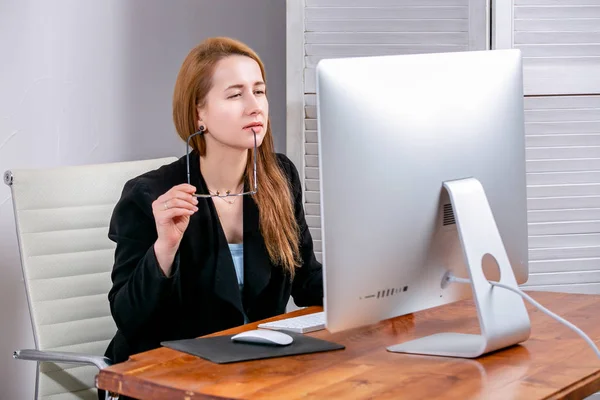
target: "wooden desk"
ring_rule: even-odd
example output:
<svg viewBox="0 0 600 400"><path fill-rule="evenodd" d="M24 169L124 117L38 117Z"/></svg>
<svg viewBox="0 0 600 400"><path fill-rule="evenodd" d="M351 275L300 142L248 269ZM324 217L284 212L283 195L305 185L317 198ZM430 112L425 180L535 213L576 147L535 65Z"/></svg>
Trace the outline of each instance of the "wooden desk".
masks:
<svg viewBox="0 0 600 400"><path fill-rule="evenodd" d="M531 338L522 344L473 360L398 354L386 352L386 346L437 332L447 331L478 333L474 304L470 301L463 301L386 321L374 325L335 334L323 330L309 335L343 344L347 349L339 351L220 365L186 354L163 348L135 355L130 360L101 371L97 378L98 387L142 399L295 399L299 398L320 399L346 398L351 399L528 399L580 399L600 390L600 361L584 341L572 331L528 305L532 326ZM531 295L541 303L583 329L596 343L600 342L600 296L535 292ZM230 334L256 328L256 323L218 333ZM319 307L293 312L287 316L319 311Z"/></svg>

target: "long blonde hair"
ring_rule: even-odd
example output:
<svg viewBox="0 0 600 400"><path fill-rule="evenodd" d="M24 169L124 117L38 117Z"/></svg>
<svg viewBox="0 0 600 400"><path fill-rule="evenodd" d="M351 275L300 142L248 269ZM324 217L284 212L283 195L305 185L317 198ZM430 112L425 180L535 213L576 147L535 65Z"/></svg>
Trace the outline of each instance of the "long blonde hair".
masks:
<svg viewBox="0 0 600 400"><path fill-rule="evenodd" d="M260 229L270 258L273 263L282 266L293 277L296 268L300 265L299 242L299 229L295 216L290 185L280 167L275 154L270 122L269 122L262 144L258 149L257 160L257 175L258 187L257 192L253 197L258 207L260 216ZM218 37L207 39L191 50L181 66L175 85L173 99L173 118L177 132L184 141L197 130L197 106L205 106L206 97L212 86L212 77L216 65L221 59L234 55L246 56L256 61L261 69L263 81L266 81L264 65L256 53L243 43L230 38ZM252 188L254 183L252 157L253 149L250 149L243 181ZM197 135L190 141L193 148L203 157L206 153L206 142L203 135Z"/></svg>

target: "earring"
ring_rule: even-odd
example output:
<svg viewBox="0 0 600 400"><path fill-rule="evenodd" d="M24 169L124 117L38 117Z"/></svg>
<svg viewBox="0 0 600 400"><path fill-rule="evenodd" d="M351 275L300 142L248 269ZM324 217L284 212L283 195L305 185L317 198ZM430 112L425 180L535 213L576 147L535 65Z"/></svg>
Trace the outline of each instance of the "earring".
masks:
<svg viewBox="0 0 600 400"><path fill-rule="evenodd" d="M194 134L202 134L200 135L204 134L205 130L205 126L201 125L200 125L197 132Z"/></svg>

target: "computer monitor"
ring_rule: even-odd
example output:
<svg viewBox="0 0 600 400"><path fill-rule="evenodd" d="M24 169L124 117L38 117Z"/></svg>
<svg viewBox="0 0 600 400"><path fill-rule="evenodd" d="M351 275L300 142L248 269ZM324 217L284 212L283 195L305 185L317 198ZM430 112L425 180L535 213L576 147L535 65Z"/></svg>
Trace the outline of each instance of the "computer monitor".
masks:
<svg viewBox="0 0 600 400"><path fill-rule="evenodd" d="M322 60L317 67L317 97L318 143L326 325L329 331L335 332L426 309L473 296L476 301L483 335L444 334L391 350L414 353L472 357L525 340L529 335L529 320L521 297L502 289L492 290L487 278L515 285L526 282L528 275L528 248L522 66L520 50L489 51L372 57ZM456 276L471 279L475 284L442 284L449 271Z"/></svg>

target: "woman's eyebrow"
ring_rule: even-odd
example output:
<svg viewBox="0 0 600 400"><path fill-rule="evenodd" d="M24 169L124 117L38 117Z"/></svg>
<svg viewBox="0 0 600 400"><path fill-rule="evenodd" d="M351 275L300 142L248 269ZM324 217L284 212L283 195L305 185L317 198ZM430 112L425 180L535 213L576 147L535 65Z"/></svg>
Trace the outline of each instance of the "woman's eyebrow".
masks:
<svg viewBox="0 0 600 400"><path fill-rule="evenodd" d="M235 85L231 85L224 90L226 91L232 89L241 89L245 86L242 84L233 84ZM262 81L256 81L253 86L263 86L266 84Z"/></svg>

